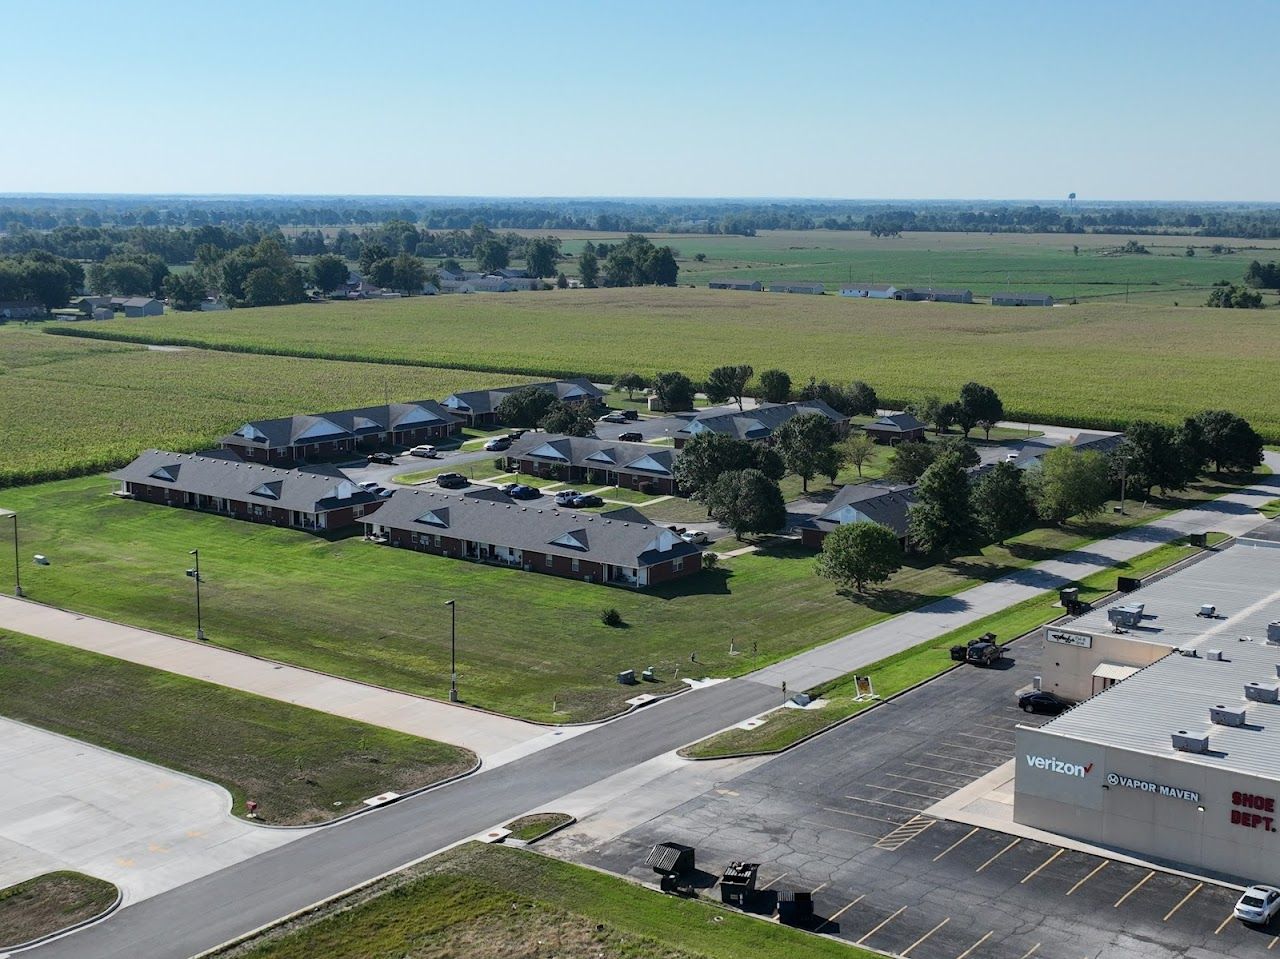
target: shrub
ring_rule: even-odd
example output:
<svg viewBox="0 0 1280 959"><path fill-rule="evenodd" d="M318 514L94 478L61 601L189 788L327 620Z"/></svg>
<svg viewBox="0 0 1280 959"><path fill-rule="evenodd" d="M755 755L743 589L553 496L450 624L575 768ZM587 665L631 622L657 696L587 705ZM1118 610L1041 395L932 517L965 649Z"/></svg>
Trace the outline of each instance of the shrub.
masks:
<svg viewBox="0 0 1280 959"><path fill-rule="evenodd" d="M621 615L617 609L610 607L601 611L600 618L602 623L608 627L617 628L623 626L624 622Z"/></svg>
<svg viewBox="0 0 1280 959"><path fill-rule="evenodd" d="M702 560L702 565L705 570L713 570L717 568L719 561L719 555L713 551L709 550L703 553Z"/></svg>

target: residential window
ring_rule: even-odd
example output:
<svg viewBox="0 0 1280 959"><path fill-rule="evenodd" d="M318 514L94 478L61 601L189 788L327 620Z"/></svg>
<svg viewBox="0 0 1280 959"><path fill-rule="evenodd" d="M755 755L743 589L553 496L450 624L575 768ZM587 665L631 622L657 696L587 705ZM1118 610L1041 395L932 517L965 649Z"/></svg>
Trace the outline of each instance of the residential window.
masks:
<svg viewBox="0 0 1280 959"><path fill-rule="evenodd" d="M571 572L579 572L579 560L575 558L571 560Z"/></svg>
<svg viewBox="0 0 1280 959"><path fill-rule="evenodd" d="M680 572L683 567L684 558L676 558L672 560L672 572Z"/></svg>
<svg viewBox="0 0 1280 959"><path fill-rule="evenodd" d="M553 566L553 556L550 554L544 554L545 565L549 567Z"/></svg>
<svg viewBox="0 0 1280 959"><path fill-rule="evenodd" d="M357 505L353 507L353 518L357 518L364 515L364 509L363 505Z"/></svg>

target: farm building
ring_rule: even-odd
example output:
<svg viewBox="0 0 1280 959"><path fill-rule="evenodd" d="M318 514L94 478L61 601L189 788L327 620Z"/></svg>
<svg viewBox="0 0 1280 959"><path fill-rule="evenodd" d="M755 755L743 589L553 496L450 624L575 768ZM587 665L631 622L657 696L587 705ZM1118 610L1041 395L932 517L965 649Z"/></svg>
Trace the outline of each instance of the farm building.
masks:
<svg viewBox="0 0 1280 959"><path fill-rule="evenodd" d="M991 295L991 306L1026 306L1049 307L1054 306L1054 300L1052 296L1046 293L999 292Z"/></svg>
<svg viewBox="0 0 1280 959"><path fill-rule="evenodd" d="M38 301L25 300L21 301L0 301L0 320L25 319L45 316L47 311L44 305Z"/></svg>
<svg viewBox="0 0 1280 959"><path fill-rule="evenodd" d="M915 301L962 303L970 305L973 301L973 295L971 290L965 289L942 289L930 287L903 290L903 299Z"/></svg>
<svg viewBox="0 0 1280 959"><path fill-rule="evenodd" d="M769 292L820 295L826 293L824 284L817 282L795 281L786 281L784 282L769 282L768 287Z"/></svg>
<svg viewBox="0 0 1280 959"><path fill-rule="evenodd" d="M909 413L898 413L883 416L863 427L864 431L878 443L892 445L902 442L913 441L921 441L925 439L926 425Z"/></svg>
<svg viewBox="0 0 1280 959"><path fill-rule="evenodd" d="M913 500L913 486L894 486L869 483L844 485L832 499L824 512L805 521L798 526L803 545L813 548L820 548L826 536L837 527L856 522L875 522L893 531L904 546L908 533L909 510Z"/></svg>
<svg viewBox="0 0 1280 959"><path fill-rule="evenodd" d="M702 433L711 432L751 441L766 440L781 426L794 417L804 414L815 413L826 417L842 432L848 428L848 418L819 399L781 404L761 404L750 410L738 413L701 415L695 417L676 433L675 444L678 449L692 437Z"/></svg>
<svg viewBox="0 0 1280 959"><path fill-rule="evenodd" d="M455 558L484 562L602 583L640 588L695 574L701 569L701 550L666 528L597 514L515 503L495 490L461 495L426 489L404 489L396 491L365 524L366 536L390 545Z"/></svg>
<svg viewBox="0 0 1280 959"><path fill-rule="evenodd" d="M838 295L846 297L882 299L902 299L904 291L890 284L855 283L843 285Z"/></svg>
<svg viewBox="0 0 1280 959"><path fill-rule="evenodd" d="M126 317L135 318L147 316L158 316L164 314L164 306L162 302L154 298L148 297L131 297L125 299L121 307Z"/></svg>
<svg viewBox="0 0 1280 959"><path fill-rule="evenodd" d="M658 447L642 443L628 443L590 438L530 434L521 438L506 454L507 468L513 472L559 479L565 482L616 486L668 495L678 492L672 471L679 452L669 447Z"/></svg>
<svg viewBox="0 0 1280 959"><path fill-rule="evenodd" d="M737 279L718 279L709 281L708 286L711 289L731 290L750 291L759 292L763 290L763 285L760 280Z"/></svg>
<svg viewBox="0 0 1280 959"><path fill-rule="evenodd" d="M334 531L350 526L366 512L377 509L382 501L376 495L357 486L339 471L307 472L246 463L231 455L178 454L153 449L144 452L129 465L109 475L121 482L121 494L145 502L219 513L248 521L313 531Z"/></svg>
<svg viewBox="0 0 1280 959"><path fill-rule="evenodd" d="M595 405L603 402L604 393L586 378L519 385L489 390L481 390L452 394L441 401L446 410L462 418L470 426L496 422L496 408L505 396L531 386L554 394L562 403L580 405Z"/></svg>

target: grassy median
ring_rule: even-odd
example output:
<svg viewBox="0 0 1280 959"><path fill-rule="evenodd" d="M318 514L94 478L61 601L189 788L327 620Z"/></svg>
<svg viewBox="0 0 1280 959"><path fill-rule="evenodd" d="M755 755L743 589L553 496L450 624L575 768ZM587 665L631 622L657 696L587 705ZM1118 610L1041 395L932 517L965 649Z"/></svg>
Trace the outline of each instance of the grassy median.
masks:
<svg viewBox="0 0 1280 959"><path fill-rule="evenodd" d="M1063 616L1056 590L1050 590L858 670L857 675L872 677L876 694L883 699L949 670L954 665L949 655L949 648L991 631L1004 643ZM766 722L751 729L732 728L713 735L680 751L688 758L709 759L748 753L767 753L781 750L833 724L871 707L875 701L858 700L852 673L812 690L815 697L827 700L825 705L810 709L780 708L768 714ZM1199 548L1177 540L1079 580L1080 595L1083 602L1092 602L1114 591L1118 575L1144 577L1200 552ZM1222 534L1210 534L1210 544L1222 541Z"/></svg>
<svg viewBox="0 0 1280 959"><path fill-rule="evenodd" d="M108 909L117 899L117 889L112 883L72 871L58 871L39 876L0 891L0 949L17 945L51 934L99 915Z"/></svg>
<svg viewBox="0 0 1280 959"><path fill-rule="evenodd" d="M464 772L474 764L474 756L466 750L7 631L0 631L0 714L218 783L232 792L235 813L244 814L246 799L259 803L258 817L272 824L303 824L328 820L360 807L361 800L389 790L403 792Z"/></svg>
<svg viewBox="0 0 1280 959"><path fill-rule="evenodd" d="M331 906L274 929L238 947L215 954L221 959L444 959L510 959L514 957L555 957L559 959L772 959L871 959L874 953L733 912L705 902L663 895L616 877L513 848L468 843Z"/></svg>

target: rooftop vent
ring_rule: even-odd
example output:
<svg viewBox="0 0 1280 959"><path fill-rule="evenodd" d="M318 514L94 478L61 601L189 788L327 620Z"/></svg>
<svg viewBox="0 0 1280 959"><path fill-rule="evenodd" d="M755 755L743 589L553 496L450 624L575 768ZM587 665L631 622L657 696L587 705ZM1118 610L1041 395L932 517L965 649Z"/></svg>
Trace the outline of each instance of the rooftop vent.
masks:
<svg viewBox="0 0 1280 959"><path fill-rule="evenodd" d="M1219 705L1210 707L1210 719L1213 724L1237 727L1243 726L1245 721L1245 708L1241 706L1229 706Z"/></svg>
<svg viewBox="0 0 1280 959"><path fill-rule="evenodd" d="M1280 701L1280 683L1273 682L1269 683L1249 682L1244 685L1244 691L1246 700L1257 702L1274 704Z"/></svg>
<svg viewBox="0 0 1280 959"><path fill-rule="evenodd" d="M1219 649L1210 649L1206 651L1205 659L1212 661L1223 661L1224 659L1223 651Z"/></svg>
<svg viewBox="0 0 1280 959"><path fill-rule="evenodd" d="M1267 630L1267 639L1268 643L1276 644L1280 645L1280 621L1276 621L1268 623Z"/></svg>
<svg viewBox="0 0 1280 959"><path fill-rule="evenodd" d="M1184 730L1180 730L1171 734L1172 745L1175 750L1193 753L1204 753L1208 751L1208 737L1205 733L1191 734Z"/></svg>
<svg viewBox="0 0 1280 959"><path fill-rule="evenodd" d="M1197 614L1198 617L1209 618L1216 618L1216 606L1212 604L1202 604Z"/></svg>

